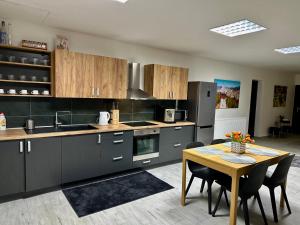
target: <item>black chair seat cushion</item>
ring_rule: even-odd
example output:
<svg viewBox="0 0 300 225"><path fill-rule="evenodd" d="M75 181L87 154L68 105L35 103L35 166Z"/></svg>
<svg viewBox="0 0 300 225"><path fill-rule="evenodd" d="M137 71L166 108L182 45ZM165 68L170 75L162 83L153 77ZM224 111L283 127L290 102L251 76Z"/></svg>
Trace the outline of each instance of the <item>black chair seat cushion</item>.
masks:
<svg viewBox="0 0 300 225"><path fill-rule="evenodd" d="M272 186L271 178L273 174L273 171L270 171L268 170L265 177L263 184L266 186Z"/></svg>

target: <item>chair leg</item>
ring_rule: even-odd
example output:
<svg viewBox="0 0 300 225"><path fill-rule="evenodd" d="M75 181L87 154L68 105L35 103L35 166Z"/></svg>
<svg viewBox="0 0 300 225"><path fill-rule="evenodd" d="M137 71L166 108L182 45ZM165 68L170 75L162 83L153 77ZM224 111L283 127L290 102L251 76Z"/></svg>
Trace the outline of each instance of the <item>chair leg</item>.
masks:
<svg viewBox="0 0 300 225"><path fill-rule="evenodd" d="M274 188L269 188L271 200L273 212L274 220L274 222L276 222L277 224L278 220L277 211L276 204L275 195Z"/></svg>
<svg viewBox="0 0 300 225"><path fill-rule="evenodd" d="M200 193L203 193L203 191L205 184L206 180L203 179L202 182L201 186Z"/></svg>
<svg viewBox="0 0 300 225"><path fill-rule="evenodd" d="M216 212L219 206L222 196L222 195L224 191L224 187L221 187L217 200L216 204L212 213L212 216L215 217Z"/></svg>
<svg viewBox="0 0 300 225"><path fill-rule="evenodd" d="M188 192L194 179L194 175L192 175L189 181L185 194L187 195Z"/></svg>
<svg viewBox="0 0 300 225"><path fill-rule="evenodd" d="M243 204L243 208L245 223L246 225L250 225L249 216L248 207L247 203L247 199L242 199Z"/></svg>
<svg viewBox="0 0 300 225"><path fill-rule="evenodd" d="M211 210L212 206L212 192L211 194L212 184L214 182L208 181L207 182L208 188L207 192L208 190L208 213L211 214L212 212L212 208Z"/></svg>
<svg viewBox="0 0 300 225"><path fill-rule="evenodd" d="M259 191L255 196L256 200L257 199L259 207L260 207L260 210L264 221L265 225L268 225L267 219L265 214L262 202L260 196Z"/></svg>
<svg viewBox="0 0 300 225"><path fill-rule="evenodd" d="M229 201L228 198L226 189L224 189L225 200L228 207L230 207Z"/></svg>
<svg viewBox="0 0 300 225"><path fill-rule="evenodd" d="M284 185L281 185L281 189L284 199L286 203L287 208L289 212L290 215L291 213L291 211L289 203L286 192Z"/></svg>

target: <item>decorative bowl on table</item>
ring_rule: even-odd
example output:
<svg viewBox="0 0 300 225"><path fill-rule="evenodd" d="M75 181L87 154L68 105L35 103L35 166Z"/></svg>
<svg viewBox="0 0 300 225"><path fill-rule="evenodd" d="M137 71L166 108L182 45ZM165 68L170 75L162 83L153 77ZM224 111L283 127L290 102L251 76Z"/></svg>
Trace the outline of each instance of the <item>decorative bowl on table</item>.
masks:
<svg viewBox="0 0 300 225"><path fill-rule="evenodd" d="M238 132L234 131L230 133L232 134L227 134L225 135L226 137L231 139L231 152L239 154L241 154L245 153L246 149L246 143L255 143L255 142L251 137L249 134L244 135L240 132Z"/></svg>

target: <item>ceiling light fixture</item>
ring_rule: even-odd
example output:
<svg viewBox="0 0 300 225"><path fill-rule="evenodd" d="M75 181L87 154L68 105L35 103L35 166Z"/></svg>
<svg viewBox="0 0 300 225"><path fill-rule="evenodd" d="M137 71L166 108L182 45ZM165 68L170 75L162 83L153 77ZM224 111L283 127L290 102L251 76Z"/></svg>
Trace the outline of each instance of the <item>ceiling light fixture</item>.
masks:
<svg viewBox="0 0 300 225"><path fill-rule="evenodd" d="M284 54L291 54L300 53L300 46L292 46L294 47L289 47L285 48L275 49L274 51Z"/></svg>
<svg viewBox="0 0 300 225"><path fill-rule="evenodd" d="M251 33L261 31L267 29L267 28L261 26L255 23L248 20L242 20L240 21L222 26L211 29L209 30L229 37L233 37Z"/></svg>
<svg viewBox="0 0 300 225"><path fill-rule="evenodd" d="M114 0L112 1L116 1L124 4L125 3L129 0Z"/></svg>

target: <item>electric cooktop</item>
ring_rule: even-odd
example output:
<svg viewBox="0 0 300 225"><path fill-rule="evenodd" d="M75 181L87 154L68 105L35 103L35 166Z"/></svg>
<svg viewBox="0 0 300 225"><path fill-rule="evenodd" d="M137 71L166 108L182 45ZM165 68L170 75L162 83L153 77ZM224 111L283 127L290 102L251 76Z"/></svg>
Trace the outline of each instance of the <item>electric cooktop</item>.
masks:
<svg viewBox="0 0 300 225"><path fill-rule="evenodd" d="M146 126L152 125L156 125L156 124L148 122L142 121L140 122L127 122L123 124L133 127Z"/></svg>

